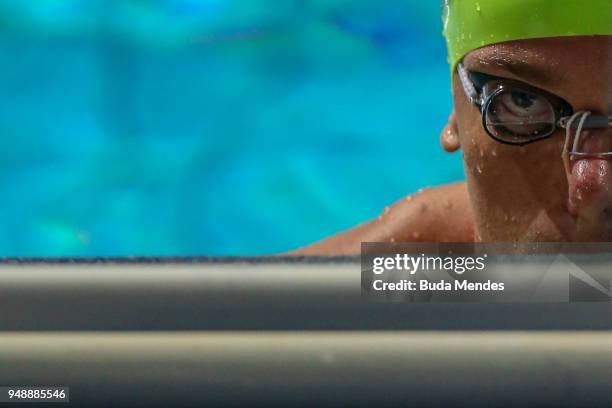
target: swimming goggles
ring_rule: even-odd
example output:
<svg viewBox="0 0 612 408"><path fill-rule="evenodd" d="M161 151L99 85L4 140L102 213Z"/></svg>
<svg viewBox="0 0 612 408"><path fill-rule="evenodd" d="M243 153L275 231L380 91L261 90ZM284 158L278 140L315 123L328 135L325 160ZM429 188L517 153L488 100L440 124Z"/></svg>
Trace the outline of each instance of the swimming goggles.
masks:
<svg viewBox="0 0 612 408"><path fill-rule="evenodd" d="M561 128L566 129L566 139L563 153L571 158L583 157L612 158L612 152L588 153L578 151L580 136L583 129L600 129L612 127L612 115L596 115L589 111L574 112L570 104L558 96L518 81L500 78L478 72L468 72L460 62L456 68L464 91L470 102L481 110L483 127L489 136L501 143L521 146L550 137ZM575 128L575 135L570 151L571 132Z"/></svg>

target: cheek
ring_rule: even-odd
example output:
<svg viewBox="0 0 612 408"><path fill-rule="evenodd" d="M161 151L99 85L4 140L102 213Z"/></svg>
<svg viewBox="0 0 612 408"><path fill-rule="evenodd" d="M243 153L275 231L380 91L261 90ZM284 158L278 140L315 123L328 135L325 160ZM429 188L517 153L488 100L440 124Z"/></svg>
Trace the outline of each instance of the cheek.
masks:
<svg viewBox="0 0 612 408"><path fill-rule="evenodd" d="M466 175L468 179L472 178L476 182L486 182L487 179L497 177L498 173L504 171L503 152L505 146L492 139L483 128L481 115L477 108L456 101L457 111L457 121L461 148L464 161Z"/></svg>
<svg viewBox="0 0 612 408"><path fill-rule="evenodd" d="M464 159L466 175L477 181L486 182L499 187L501 182L505 188L517 189L516 193L542 189L548 189L552 186L560 192L564 192L567 183L561 155L563 142L559 137L523 146L517 146L502 144L489 137L484 131L480 132L474 130L466 144L464 151ZM563 185L558 185L561 180Z"/></svg>
<svg viewBox="0 0 612 408"><path fill-rule="evenodd" d="M506 145L496 141L487 134L482 125L482 120L479 110L456 96L455 101L457 121L466 177L477 230L484 241L511 241L528 239L531 229L536 228L537 233L552 240L558 240L556 216L563 213L566 207L567 183L561 157L563 138L561 133L546 140L522 147Z"/></svg>
<svg viewBox="0 0 612 408"><path fill-rule="evenodd" d="M563 214L567 200L567 184L561 154L563 141L561 136L522 147L505 145L494 140L486 134L479 121L472 120L464 124L462 142L465 170L478 230L483 240L496 241L516 241L532 239L531 235L536 231L540 238L559 240L557 214Z"/></svg>

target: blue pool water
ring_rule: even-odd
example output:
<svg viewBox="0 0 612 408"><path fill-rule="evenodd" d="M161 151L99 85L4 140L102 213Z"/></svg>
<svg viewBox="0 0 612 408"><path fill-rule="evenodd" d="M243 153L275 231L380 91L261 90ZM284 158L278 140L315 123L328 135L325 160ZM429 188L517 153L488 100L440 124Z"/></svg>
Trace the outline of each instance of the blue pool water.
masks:
<svg viewBox="0 0 612 408"><path fill-rule="evenodd" d="M448 72L437 1L377 0L63 0L3 0L0 4L0 52L4 55L0 78L1 183L0 220L0 256L133 255L216 255L273 253L303 245L376 216L384 206L421 187L463 179L460 156L444 154L437 137L451 109Z"/></svg>

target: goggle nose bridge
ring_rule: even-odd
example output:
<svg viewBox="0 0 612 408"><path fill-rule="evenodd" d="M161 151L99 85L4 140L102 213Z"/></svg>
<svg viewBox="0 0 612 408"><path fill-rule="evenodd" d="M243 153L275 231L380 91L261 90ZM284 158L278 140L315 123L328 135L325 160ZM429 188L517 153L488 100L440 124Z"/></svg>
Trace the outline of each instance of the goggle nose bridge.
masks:
<svg viewBox="0 0 612 408"><path fill-rule="evenodd" d="M612 126L612 116L600 115L595 115L590 111L579 111L570 116L562 117L559 121L559 126L565 129L566 133L565 141L562 156L564 160L574 160L577 158L593 158L608 159L612 158L612 151L595 153L591 152L582 152L578 151L581 134L584 129L604 129ZM572 129L576 129L571 151L569 146L572 135Z"/></svg>

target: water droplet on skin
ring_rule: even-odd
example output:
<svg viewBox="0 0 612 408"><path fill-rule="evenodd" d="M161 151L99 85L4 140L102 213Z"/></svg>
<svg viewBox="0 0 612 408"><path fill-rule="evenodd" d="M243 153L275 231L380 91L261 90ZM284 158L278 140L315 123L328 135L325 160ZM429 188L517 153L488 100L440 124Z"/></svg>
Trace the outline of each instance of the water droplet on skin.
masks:
<svg viewBox="0 0 612 408"><path fill-rule="evenodd" d="M491 153L491 154L493 157L497 157L497 152L496 150L492 150Z"/></svg>
<svg viewBox="0 0 612 408"><path fill-rule="evenodd" d="M407 196L405 200L409 202L413 200L415 198L412 196Z"/></svg>
<svg viewBox="0 0 612 408"><path fill-rule="evenodd" d="M504 214L504 221L508 222L507 221L509 220L509 218L508 214Z"/></svg>
<svg viewBox="0 0 612 408"><path fill-rule="evenodd" d="M396 241L394 237L391 237L390 240L391 243L395 243L395 241Z"/></svg>
<svg viewBox="0 0 612 408"><path fill-rule="evenodd" d="M483 170L480 164L477 164L476 169L479 174L482 174L483 172Z"/></svg>
<svg viewBox="0 0 612 408"><path fill-rule="evenodd" d="M517 221L517 218L514 216L512 216L510 220L513 224L514 223Z"/></svg>
<svg viewBox="0 0 612 408"><path fill-rule="evenodd" d="M481 148L479 151L479 154L482 159L484 156L484 152Z"/></svg>
<svg viewBox="0 0 612 408"><path fill-rule="evenodd" d="M419 239L421 235L419 232L416 231L412 233L412 237L415 239Z"/></svg>

